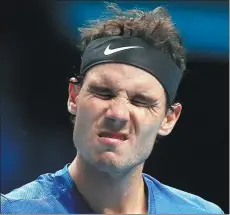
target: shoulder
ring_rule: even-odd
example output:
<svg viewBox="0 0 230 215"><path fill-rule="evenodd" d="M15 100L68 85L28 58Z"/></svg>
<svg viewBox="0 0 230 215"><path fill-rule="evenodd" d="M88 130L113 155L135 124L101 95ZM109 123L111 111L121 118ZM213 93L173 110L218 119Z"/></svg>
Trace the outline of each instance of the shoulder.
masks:
<svg viewBox="0 0 230 215"><path fill-rule="evenodd" d="M144 173L144 177L148 184L153 187L152 191L156 197L156 204L159 203L159 204L164 202L164 203L169 205L168 209L170 207L174 208L176 213L198 213L202 214L206 213L217 214L224 214L224 213L219 206L196 195L177 189L163 184L158 181L150 176Z"/></svg>
<svg viewBox="0 0 230 215"><path fill-rule="evenodd" d="M26 199L34 199L41 198L50 194L52 187L54 183L54 178L53 174L48 173L46 174L40 175L37 179L20 187L15 189L8 193L4 195L7 199L13 200Z"/></svg>
<svg viewBox="0 0 230 215"><path fill-rule="evenodd" d="M36 205L36 207L43 204L44 205L46 201L44 201L58 194L52 191L56 190L54 188L53 190L54 184L54 178L53 174L45 174L40 176L36 179L36 180L29 183L18 188L13 190L10 192L6 194L1 194L1 212L4 213L14 213L19 212L20 214L20 211L30 207L31 203L32 204Z"/></svg>
<svg viewBox="0 0 230 215"><path fill-rule="evenodd" d="M199 196L183 191L166 185L163 185L166 191L166 192L170 193L170 195L174 197L172 199L178 200L175 202L181 202L181 205L185 206L185 208L191 207L192 208L196 211L198 211L214 214L222 214L224 213L221 209L220 207L213 203L204 199Z"/></svg>
<svg viewBox="0 0 230 215"><path fill-rule="evenodd" d="M2 194L1 195L0 201L1 203L1 213L11 213L10 207L10 203L6 196Z"/></svg>

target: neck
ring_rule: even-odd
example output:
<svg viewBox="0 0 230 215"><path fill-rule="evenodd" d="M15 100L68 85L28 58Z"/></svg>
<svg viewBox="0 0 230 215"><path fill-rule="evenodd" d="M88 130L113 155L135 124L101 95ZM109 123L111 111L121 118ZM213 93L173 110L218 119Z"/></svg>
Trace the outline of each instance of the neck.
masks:
<svg viewBox="0 0 230 215"><path fill-rule="evenodd" d="M108 214L127 213L125 214L137 213L142 214L147 212L147 208L143 177L142 176L143 164L138 166L133 170L126 174L121 176L116 174L116 176L97 170L94 166L90 165L83 160L79 154L75 159L69 167L69 171L71 176L75 183L79 191L84 197L87 202L90 206L96 213Z"/></svg>

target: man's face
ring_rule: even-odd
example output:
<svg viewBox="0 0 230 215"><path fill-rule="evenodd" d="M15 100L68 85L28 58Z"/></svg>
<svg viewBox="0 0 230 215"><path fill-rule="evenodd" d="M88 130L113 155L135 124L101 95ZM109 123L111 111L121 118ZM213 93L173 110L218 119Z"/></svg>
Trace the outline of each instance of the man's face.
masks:
<svg viewBox="0 0 230 215"><path fill-rule="evenodd" d="M88 72L83 85L80 91L75 98L76 110L76 119L74 129L73 140L79 154L84 160L102 171L111 172L118 172L127 171L138 165L143 163L149 156L153 147L155 139L161 127L165 121L165 110L166 102L164 90L161 84L153 76L142 70L134 67L122 64L102 64L94 67ZM110 117L126 120L126 124L119 130L113 131L113 129L105 123L106 119ZM119 133L124 135L118 143L113 144L102 141L103 135L102 131L109 133Z"/></svg>

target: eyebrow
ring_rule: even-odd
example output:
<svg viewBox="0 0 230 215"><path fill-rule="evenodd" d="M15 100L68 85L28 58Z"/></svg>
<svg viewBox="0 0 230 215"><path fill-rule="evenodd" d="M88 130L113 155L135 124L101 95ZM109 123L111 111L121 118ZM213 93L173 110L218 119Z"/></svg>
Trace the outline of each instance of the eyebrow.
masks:
<svg viewBox="0 0 230 215"><path fill-rule="evenodd" d="M105 92L115 93L115 90L112 88L104 86L99 86L96 84L90 84L88 87L89 89L95 91L100 91L98 92L105 91L103 92L107 91Z"/></svg>

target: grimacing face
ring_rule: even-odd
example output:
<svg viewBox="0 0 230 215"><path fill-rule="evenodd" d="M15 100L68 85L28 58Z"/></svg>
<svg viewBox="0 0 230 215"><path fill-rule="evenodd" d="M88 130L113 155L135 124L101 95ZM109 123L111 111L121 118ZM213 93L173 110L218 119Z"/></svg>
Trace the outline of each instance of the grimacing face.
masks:
<svg viewBox="0 0 230 215"><path fill-rule="evenodd" d="M143 164L152 151L157 134L164 136L170 133L179 117L181 110L181 104L175 104L174 111L166 115L165 114L166 99L164 89L157 79L148 73L138 68L128 65L111 63L94 66L88 71L83 85L81 89L72 84L69 87L69 93L68 108L71 113L76 115L76 119L74 127L73 140L78 153L84 161L94 166L100 170L113 173L128 171L139 164ZM99 141L98 134L103 130L107 130L104 124L105 117L116 117L121 118L127 121L126 125L118 132L123 132L128 135L128 139L120 144L106 144ZM78 80L71 79L73 82Z"/></svg>

